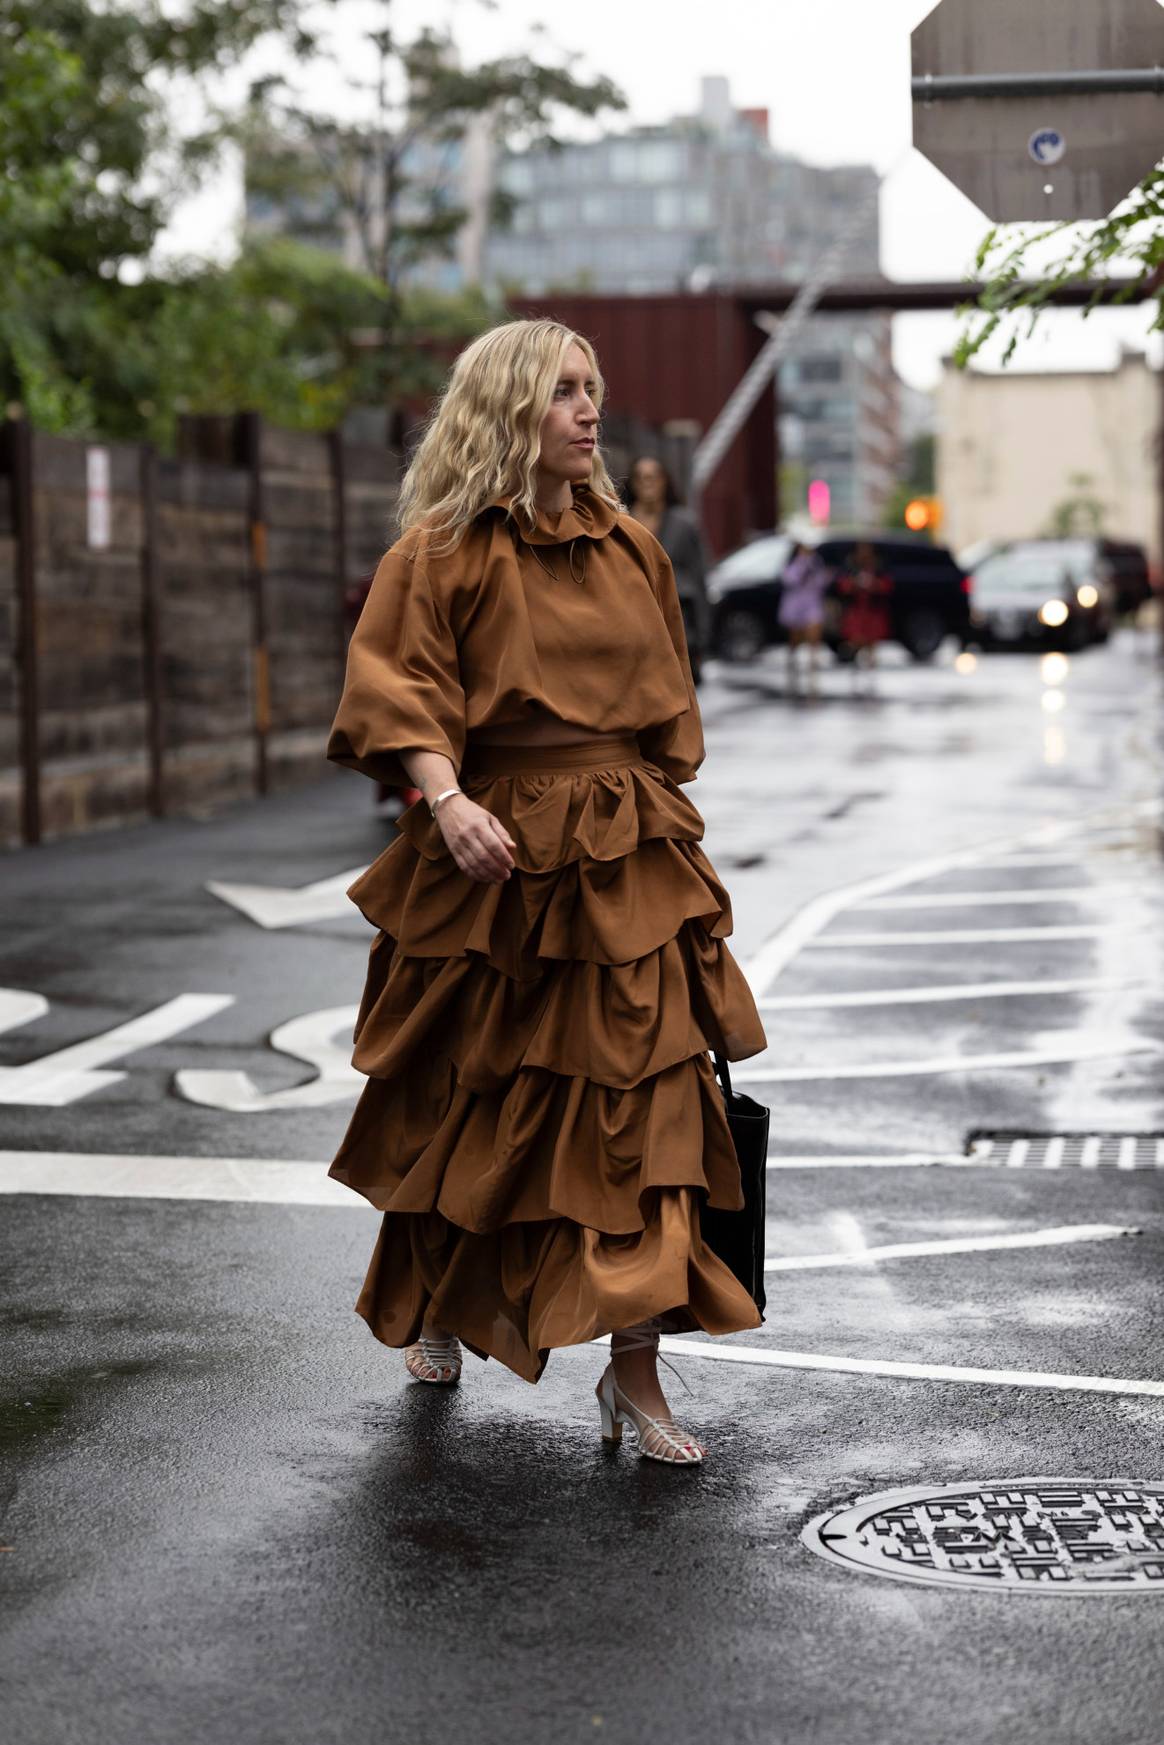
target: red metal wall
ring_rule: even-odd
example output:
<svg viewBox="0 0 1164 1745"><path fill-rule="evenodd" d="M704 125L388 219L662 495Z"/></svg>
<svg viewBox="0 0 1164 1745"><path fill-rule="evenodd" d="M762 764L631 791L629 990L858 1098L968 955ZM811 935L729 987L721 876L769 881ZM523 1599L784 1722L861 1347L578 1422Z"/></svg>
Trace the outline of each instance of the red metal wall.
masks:
<svg viewBox="0 0 1164 1745"><path fill-rule="evenodd" d="M557 319L593 341L607 385L607 407L657 427L673 419L694 419L705 433L766 338L744 306L731 294L690 295L598 296L564 293L547 297L510 299L515 313ZM739 544L747 533L770 529L776 524L776 415L774 390L769 386L706 489L702 504L702 520L709 544L717 557Z"/></svg>

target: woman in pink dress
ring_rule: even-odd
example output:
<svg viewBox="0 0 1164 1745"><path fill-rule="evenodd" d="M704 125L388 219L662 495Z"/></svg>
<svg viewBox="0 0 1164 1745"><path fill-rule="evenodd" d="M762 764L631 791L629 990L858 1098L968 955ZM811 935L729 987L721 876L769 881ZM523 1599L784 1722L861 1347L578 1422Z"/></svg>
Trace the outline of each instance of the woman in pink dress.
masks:
<svg viewBox="0 0 1164 1745"><path fill-rule="evenodd" d="M810 545L799 541L781 577L782 589L778 609L778 621L787 634L789 685L795 687L798 675L797 648L807 646L810 684L815 687L824 613L824 598L831 579L831 572Z"/></svg>

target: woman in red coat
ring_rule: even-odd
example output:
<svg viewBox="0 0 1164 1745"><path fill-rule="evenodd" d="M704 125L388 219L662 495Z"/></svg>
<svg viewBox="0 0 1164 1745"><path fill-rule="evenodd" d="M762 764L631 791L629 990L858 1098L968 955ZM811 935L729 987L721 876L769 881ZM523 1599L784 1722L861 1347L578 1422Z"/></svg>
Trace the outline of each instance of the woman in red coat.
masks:
<svg viewBox="0 0 1164 1745"><path fill-rule="evenodd" d="M891 626L888 602L893 590L892 580L878 566L877 555L871 544L862 541L855 548L844 570L834 586L843 603L839 626L840 639L853 650L856 664L872 667L875 663L877 645L888 638Z"/></svg>

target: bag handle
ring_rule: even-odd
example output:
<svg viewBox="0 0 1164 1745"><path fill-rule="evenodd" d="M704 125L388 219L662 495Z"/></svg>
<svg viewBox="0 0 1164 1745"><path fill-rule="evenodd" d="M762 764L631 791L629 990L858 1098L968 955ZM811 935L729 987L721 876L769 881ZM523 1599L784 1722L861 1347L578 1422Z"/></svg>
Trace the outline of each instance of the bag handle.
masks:
<svg viewBox="0 0 1164 1745"><path fill-rule="evenodd" d="M713 1051L716 1069L721 1081L721 1085L727 1097L731 1099L733 1095L729 1068L727 1058L718 1051Z"/></svg>

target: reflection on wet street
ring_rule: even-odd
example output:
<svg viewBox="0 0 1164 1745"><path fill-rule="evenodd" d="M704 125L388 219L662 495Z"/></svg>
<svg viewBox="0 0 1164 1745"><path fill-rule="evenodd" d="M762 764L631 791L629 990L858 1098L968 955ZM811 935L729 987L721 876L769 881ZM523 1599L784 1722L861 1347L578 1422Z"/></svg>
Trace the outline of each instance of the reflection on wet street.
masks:
<svg viewBox="0 0 1164 1745"><path fill-rule="evenodd" d="M551 1724L570 1737L712 1727L760 1738L767 1704L816 1707L821 1644L845 1639L850 1674L897 1716L937 1715L954 1691L946 1676L886 1678L914 1616L887 1585L829 1569L798 1543L802 1526L824 1504L896 1484L1075 1470L1153 1476L1164 1392L1156 1332L1164 1215L1160 675L1148 637L1128 631L1084 656L955 654L923 667L886 657L872 676L824 669L816 697L790 694L782 656L708 671L701 693L709 753L693 792L707 821L706 849L733 892L735 949L761 1006L769 1046L732 1075L771 1108L767 1322L754 1333L666 1341L694 1393L688 1414L715 1450L692 1484L601 1446L590 1418L599 1351L557 1352L538 1390L471 1356L455 1396L415 1389L349 1313L374 1217L323 1175L355 1094L344 1047L368 936L334 893L386 840L358 784L339 780L218 817L137 832L133 850L96 836L13 866L5 1057L5 1325L19 1386L5 1407L3 1442L13 1461L3 1576L20 1609L15 1651L42 1657L64 1631L82 1647L118 1741L129 1713L153 1737L200 1742L246 1703L246 1739L353 1738L389 1709L402 1736L431 1736L431 1692L417 1668L440 1666L455 1713L493 1740L537 1669L528 1737ZM1018 1663L1062 1664L1101 1638L1094 1611L1032 1607L1010 1614ZM991 1625L962 1602L926 1616L926 1663L954 1665ZM699 1642L699 1655L675 1654L660 1691L625 1620L659 1615L664 1581L667 1641ZM47 918L77 880L102 893L61 949ZM1143 1657L1103 1638L1134 1713L1147 1698ZM839 1687L827 1704L835 1739L859 1712Z"/></svg>

